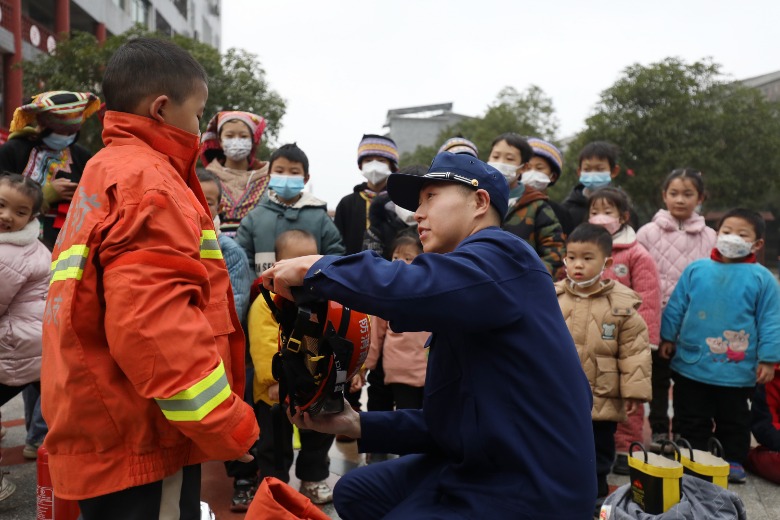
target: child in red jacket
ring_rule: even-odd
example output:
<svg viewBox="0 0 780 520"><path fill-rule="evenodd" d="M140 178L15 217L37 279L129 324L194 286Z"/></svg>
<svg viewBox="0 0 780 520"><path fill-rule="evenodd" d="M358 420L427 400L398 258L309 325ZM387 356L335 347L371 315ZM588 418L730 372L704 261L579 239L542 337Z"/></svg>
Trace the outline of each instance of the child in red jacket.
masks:
<svg viewBox="0 0 780 520"><path fill-rule="evenodd" d="M765 385L757 385L752 404L752 422L751 429L754 436L760 445L750 450L747 462L747 468L752 472L775 483L780 484L780 368L776 364L774 379Z"/></svg>

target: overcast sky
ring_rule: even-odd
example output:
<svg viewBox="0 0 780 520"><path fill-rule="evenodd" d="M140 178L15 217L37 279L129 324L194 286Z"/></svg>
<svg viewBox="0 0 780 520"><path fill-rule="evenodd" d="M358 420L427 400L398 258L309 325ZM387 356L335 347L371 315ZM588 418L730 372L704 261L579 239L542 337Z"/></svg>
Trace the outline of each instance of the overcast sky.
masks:
<svg viewBox="0 0 780 520"><path fill-rule="evenodd" d="M400 0L379 2L371 0L222 0L222 50L238 46L258 55L271 85L288 103L278 144L295 141L309 155L312 190L332 208L363 179L356 165L356 149L363 133L386 133L382 126L389 109L453 101L455 112L475 116L482 115L504 85L522 90L535 83L552 98L560 124L559 139L580 131L603 90L613 84L627 66L636 63L649 64L673 55L690 62L710 56L731 76L741 79L780 70L780 42L777 38L780 4L777 0L746 1L740 4L718 0L594 1L560 0L537 2L518 0Z"/></svg>

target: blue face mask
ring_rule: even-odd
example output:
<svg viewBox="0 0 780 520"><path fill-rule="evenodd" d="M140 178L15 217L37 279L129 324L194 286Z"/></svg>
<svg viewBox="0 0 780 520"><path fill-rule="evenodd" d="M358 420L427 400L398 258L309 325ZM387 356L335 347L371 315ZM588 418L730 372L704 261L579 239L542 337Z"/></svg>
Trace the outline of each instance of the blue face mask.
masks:
<svg viewBox="0 0 780 520"><path fill-rule="evenodd" d="M59 134L55 133L52 133L42 138L42 141L50 148L54 150L61 150L66 148L74 142L76 138L76 134L66 135Z"/></svg>
<svg viewBox="0 0 780 520"><path fill-rule="evenodd" d="M270 174L269 188L273 190L282 200L290 200L300 194L304 187L304 177L299 175Z"/></svg>
<svg viewBox="0 0 780 520"><path fill-rule="evenodd" d="M610 172L606 171L600 172L583 172L580 176L580 182L589 190L595 190L606 186L611 183L611 177Z"/></svg>

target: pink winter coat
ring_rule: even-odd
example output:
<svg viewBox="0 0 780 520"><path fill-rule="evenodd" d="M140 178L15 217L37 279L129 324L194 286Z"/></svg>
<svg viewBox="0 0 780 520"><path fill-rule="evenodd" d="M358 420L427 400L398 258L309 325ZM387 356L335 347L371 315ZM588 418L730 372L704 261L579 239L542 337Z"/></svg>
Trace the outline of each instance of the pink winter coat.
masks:
<svg viewBox="0 0 780 520"><path fill-rule="evenodd" d="M42 341L42 324L49 281L51 262L51 253L38 239L40 227L39 220L35 219L18 232L0 233L0 317L0 383L10 386L21 386L28 383L40 380Z"/></svg>
<svg viewBox="0 0 780 520"><path fill-rule="evenodd" d="M656 262L660 278L662 301L662 309L665 307L683 271L692 261L709 256L716 243L717 233L707 226L703 217L695 213L685 221L678 221L666 210L658 210L651 222L640 228L637 234L637 239L648 251Z"/></svg>
<svg viewBox="0 0 780 520"><path fill-rule="evenodd" d="M641 296L642 303L638 310L639 315L643 318L647 326L650 344L654 347L658 346L660 341L661 299L660 284L656 264L652 257L644 247L637 242L635 231L631 227L626 225L613 236L612 267L604 271L603 278L615 280L632 289Z"/></svg>
<svg viewBox="0 0 780 520"><path fill-rule="evenodd" d="M384 384L398 383L416 387L424 387L427 364L427 350L423 347L431 333L425 332L411 332L397 333L390 328L386 320L371 316L371 336L369 352L365 363L367 368L374 369L380 356L382 356L383 368L385 375Z"/></svg>

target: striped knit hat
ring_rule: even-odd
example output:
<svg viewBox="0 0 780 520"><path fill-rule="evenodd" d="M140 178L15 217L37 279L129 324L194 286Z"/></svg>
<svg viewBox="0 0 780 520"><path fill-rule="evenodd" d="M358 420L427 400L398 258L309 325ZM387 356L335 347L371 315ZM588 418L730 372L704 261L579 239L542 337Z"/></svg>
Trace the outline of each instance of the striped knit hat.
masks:
<svg viewBox="0 0 780 520"><path fill-rule="evenodd" d="M377 156L387 158L391 163L391 169L393 172L397 171L399 156L397 147L394 141L389 137L372 134L364 134L359 145L357 162L359 167L364 158L370 156Z"/></svg>
<svg viewBox="0 0 780 520"><path fill-rule="evenodd" d="M50 91L35 95L29 103L21 106L16 109L9 129L11 133L23 130L26 127L36 125L43 129L49 129L57 134L72 135L79 131L83 122L100 108L100 101L96 95L88 92Z"/></svg>
<svg viewBox="0 0 780 520"><path fill-rule="evenodd" d="M446 151L457 154L468 154L478 159L478 148L473 142L465 138L459 136L448 139L440 148L437 153L441 153Z"/></svg>
<svg viewBox="0 0 780 520"><path fill-rule="evenodd" d="M547 160L553 171L559 177L562 172L562 165L563 159L561 151L551 143L537 138L528 138L527 141L532 148L533 154ZM550 185L551 186L554 184L554 180Z"/></svg>

